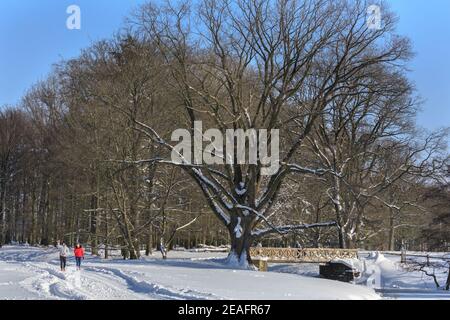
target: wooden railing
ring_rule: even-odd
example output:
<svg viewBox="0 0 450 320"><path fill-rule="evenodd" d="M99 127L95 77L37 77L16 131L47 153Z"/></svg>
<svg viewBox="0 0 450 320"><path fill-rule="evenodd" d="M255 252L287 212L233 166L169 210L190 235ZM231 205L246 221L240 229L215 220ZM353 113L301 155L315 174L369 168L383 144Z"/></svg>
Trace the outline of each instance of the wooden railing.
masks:
<svg viewBox="0 0 450 320"><path fill-rule="evenodd" d="M270 262L291 263L325 263L337 258L343 259L358 258L358 250L325 248L309 248L305 249L293 248L276 248L252 247L250 251L252 259L257 260L263 259Z"/></svg>

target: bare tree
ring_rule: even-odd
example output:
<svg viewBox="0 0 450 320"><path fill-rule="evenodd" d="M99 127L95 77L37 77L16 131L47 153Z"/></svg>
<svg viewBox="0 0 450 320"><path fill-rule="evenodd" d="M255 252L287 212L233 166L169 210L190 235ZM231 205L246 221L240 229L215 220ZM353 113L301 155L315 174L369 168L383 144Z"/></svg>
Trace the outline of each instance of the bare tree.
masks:
<svg viewBox="0 0 450 320"><path fill-rule="evenodd" d="M419 102L414 99L412 86L402 74L400 69L390 67L376 66L348 82L346 87L341 88L340 96L330 103L314 126L314 133L307 137L308 147L315 158L310 161L317 164L331 172L324 175L327 181L326 192L332 203L339 228L339 240L341 248L352 247L365 238L358 234L361 227L367 220L364 214L368 205L372 205L377 201L389 208L391 223L395 214L414 206L413 202L405 200L404 204L399 204L399 196L394 197L394 187L414 185L414 177L429 177L440 168L435 161L443 149L443 142L446 136L446 131L437 131L422 138L417 134L413 122ZM393 237L394 226L392 223L391 236ZM370 233L366 238L375 235Z"/></svg>
<svg viewBox="0 0 450 320"><path fill-rule="evenodd" d="M5 240L11 240L6 239L7 233L6 223L7 217L7 211L12 211L13 208L7 206L7 201L9 184L12 183L19 169L18 163L23 155L24 150L22 149L25 126L24 114L20 111L9 108L0 109L0 248L5 242Z"/></svg>
<svg viewBox="0 0 450 320"><path fill-rule="evenodd" d="M394 65L410 56L408 41L393 34L394 18L385 12L383 27L372 31L366 24L366 3L356 3L328 1L203 1L198 10L193 10L186 2L176 7L171 4L161 7L146 4L136 15L135 22L147 41L155 42L172 74L167 85L175 86L179 101L186 113L188 127L193 135L195 121L204 119L225 133L227 129L279 129L283 126L297 126L290 139L283 141L280 169L268 179L261 174L264 165L242 165L235 162L218 169L202 165L179 164L197 183L214 213L229 231L232 249L229 258L246 266L250 260L249 248L255 239L273 233L283 234L295 230L332 226L334 222L280 226L270 223L271 211L286 177L291 174L323 175L331 170L320 167L305 167L296 162L298 152L325 109L338 98L349 83L374 68ZM136 123L149 139L171 151L174 147L143 120L134 119Z"/></svg>

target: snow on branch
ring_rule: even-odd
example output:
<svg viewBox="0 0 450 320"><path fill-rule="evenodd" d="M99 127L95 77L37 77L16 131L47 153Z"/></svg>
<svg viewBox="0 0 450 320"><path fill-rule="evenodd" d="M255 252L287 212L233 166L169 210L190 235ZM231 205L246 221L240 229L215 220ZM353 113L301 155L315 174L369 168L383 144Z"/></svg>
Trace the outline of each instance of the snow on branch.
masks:
<svg viewBox="0 0 450 320"><path fill-rule="evenodd" d="M256 230L252 232L252 236L258 238L265 236L269 234L277 233L281 235L284 235L294 231L304 230L308 229L319 228L323 228L336 226L337 224L334 220L329 222L317 223L311 224L289 225L282 226L270 228L268 229L262 229Z"/></svg>
<svg viewBox="0 0 450 320"><path fill-rule="evenodd" d="M290 172L294 173L313 174L311 175L321 176L328 173L339 177L341 176L338 172L332 171L334 170L319 168L315 169L299 166L301 165L293 164L286 164L286 165Z"/></svg>

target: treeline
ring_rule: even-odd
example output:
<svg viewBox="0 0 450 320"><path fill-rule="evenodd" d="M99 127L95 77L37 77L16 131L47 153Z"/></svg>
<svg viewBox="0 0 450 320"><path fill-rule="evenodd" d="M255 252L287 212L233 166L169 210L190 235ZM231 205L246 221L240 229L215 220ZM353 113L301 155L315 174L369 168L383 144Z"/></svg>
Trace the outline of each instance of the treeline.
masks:
<svg viewBox="0 0 450 320"><path fill-rule="evenodd" d="M137 144L143 140L133 134L133 130L126 121L108 119L99 114L78 114L72 118L58 110L43 109L48 107L53 108L53 100L42 101L54 94L47 83L40 83L25 97L28 104L19 108L5 108L0 111L1 163L1 180L2 244L14 242L45 245L52 245L60 238L72 244L79 241L92 247L93 252L97 252L98 246L126 246L133 242L137 248L144 246L149 251L163 239L164 245L179 245L190 248L199 244L219 245L228 243L227 236L208 213L205 204L194 188L176 168L140 168L113 160L144 156L147 151L141 144L138 149ZM121 135L128 130L129 135L123 141Z"/></svg>
<svg viewBox="0 0 450 320"><path fill-rule="evenodd" d="M133 14L122 32L110 39L95 43L76 58L59 63L48 77L31 88L18 106L4 106L0 112L0 244L15 242L48 245L59 239L88 244L95 255L100 248L123 247L131 259L138 258L144 248L148 255L156 246L165 255L172 246L220 245L230 244L240 260L250 245L319 247L324 246L395 250L404 245L411 249L448 250L450 234L446 134L444 130L426 134L414 125L420 103L405 71L412 52L408 40L395 35L395 18L386 9L382 30L369 30L365 24L364 3L341 1L256 1L224 3L205 0L197 8L188 4L157 6L146 4ZM193 129L193 123L200 120L206 125L224 132L229 128L281 130L281 167L274 176L261 176L261 165L194 166L170 163L171 135L176 128Z"/></svg>

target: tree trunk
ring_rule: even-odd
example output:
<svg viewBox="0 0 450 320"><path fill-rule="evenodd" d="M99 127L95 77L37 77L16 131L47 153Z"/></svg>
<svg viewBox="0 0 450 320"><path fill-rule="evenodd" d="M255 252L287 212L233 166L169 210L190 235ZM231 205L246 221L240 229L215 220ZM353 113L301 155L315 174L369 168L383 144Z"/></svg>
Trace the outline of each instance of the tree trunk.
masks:
<svg viewBox="0 0 450 320"><path fill-rule="evenodd" d="M6 210L6 188L5 177L2 177L0 181L0 249L4 243L5 234L6 216L5 212Z"/></svg>
<svg viewBox="0 0 450 320"><path fill-rule="evenodd" d="M450 287L450 264L449 266L448 275L446 283L446 290L449 291Z"/></svg>
<svg viewBox="0 0 450 320"><path fill-rule="evenodd" d="M230 238L231 246L230 252L227 259L227 263L235 267L246 269L253 269L253 264L251 258L250 252L250 248L253 242L253 239L251 235L250 220L246 221L239 217L233 217L230 226L235 226L229 228L229 234Z"/></svg>
<svg viewBox="0 0 450 320"><path fill-rule="evenodd" d="M132 249L131 246L129 250L130 255L129 256L130 260L135 260L139 259L139 255L137 250L136 250L133 245Z"/></svg>
<svg viewBox="0 0 450 320"><path fill-rule="evenodd" d="M388 242L389 240L388 246L388 250L390 251L394 251L395 249L395 236L394 219L392 211L390 208L391 214L389 221L389 229Z"/></svg>
<svg viewBox="0 0 450 320"><path fill-rule="evenodd" d="M91 240L91 254L95 256L99 255L98 254L97 234L97 212L95 211L93 212L91 212L90 226Z"/></svg>
<svg viewBox="0 0 450 320"><path fill-rule="evenodd" d="M104 258L107 259L109 258L108 239L108 235L109 229L108 230L109 225L108 220L108 214L106 210L104 211L105 215L105 228L104 253Z"/></svg>
<svg viewBox="0 0 450 320"><path fill-rule="evenodd" d="M39 244L46 246L49 244L48 237L48 213L49 215L48 209L49 205L48 198L48 191L49 187L48 185L49 181L48 181L45 176L42 180L42 186L40 192L38 208L38 215L41 219L41 225L40 227L41 231Z"/></svg>
<svg viewBox="0 0 450 320"><path fill-rule="evenodd" d="M140 258L140 253L139 246L138 242L135 243L130 237L127 242L128 243L129 259L132 260L136 260Z"/></svg>
<svg viewBox="0 0 450 320"><path fill-rule="evenodd" d="M347 248L346 241L346 237L345 235L346 233L343 227L339 226L338 231L339 246L341 249L345 249Z"/></svg>
<svg viewBox="0 0 450 320"><path fill-rule="evenodd" d="M36 191L35 188L32 192L31 209L31 225L30 236L28 241L30 245L34 245L36 242L36 211L35 213L36 207Z"/></svg>
<svg viewBox="0 0 450 320"><path fill-rule="evenodd" d="M167 249L164 243L164 239L162 236L160 239L160 246L159 244L161 255L162 253L162 257L164 260L167 259Z"/></svg>
<svg viewBox="0 0 450 320"><path fill-rule="evenodd" d="M146 251L145 254L147 256L152 255L153 243L151 228L152 230L151 226L150 229L147 235Z"/></svg>
<svg viewBox="0 0 450 320"><path fill-rule="evenodd" d="M90 227L91 239L91 254L97 256L98 254L98 233L97 235L98 229L98 219L100 204L100 172L97 165L95 169L96 171L95 189L95 193L91 199L91 223Z"/></svg>
<svg viewBox="0 0 450 320"><path fill-rule="evenodd" d="M121 249L121 254L123 258L123 260L125 260L129 258L129 251L127 247L123 246Z"/></svg>
<svg viewBox="0 0 450 320"><path fill-rule="evenodd" d="M354 249L356 248L356 244L355 240L348 237L347 236L346 245L346 249Z"/></svg>
<svg viewBox="0 0 450 320"><path fill-rule="evenodd" d="M27 223L26 214L28 198L28 195L26 190L24 190L22 200L22 214L21 219L22 217L21 226L21 243L25 243L26 239L26 234L25 236L26 230L26 221ZM23 184L26 185L26 183Z"/></svg>

